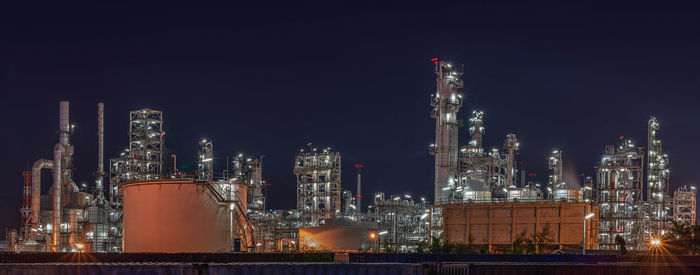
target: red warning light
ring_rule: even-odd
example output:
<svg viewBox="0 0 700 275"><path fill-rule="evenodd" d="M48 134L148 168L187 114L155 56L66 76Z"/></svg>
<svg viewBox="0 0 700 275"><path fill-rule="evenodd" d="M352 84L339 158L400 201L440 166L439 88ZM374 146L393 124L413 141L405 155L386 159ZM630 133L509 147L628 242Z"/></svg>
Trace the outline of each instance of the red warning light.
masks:
<svg viewBox="0 0 700 275"><path fill-rule="evenodd" d="M433 58L430 60L436 64L438 64L438 58Z"/></svg>
<svg viewBox="0 0 700 275"><path fill-rule="evenodd" d="M362 196L360 195L358 195L354 197L358 198L362 198Z"/></svg>
<svg viewBox="0 0 700 275"><path fill-rule="evenodd" d="M620 135L619 140L623 140L624 136L621 136Z"/></svg>
<svg viewBox="0 0 700 275"><path fill-rule="evenodd" d="M356 164L355 167L358 168L363 168L363 165L361 164Z"/></svg>

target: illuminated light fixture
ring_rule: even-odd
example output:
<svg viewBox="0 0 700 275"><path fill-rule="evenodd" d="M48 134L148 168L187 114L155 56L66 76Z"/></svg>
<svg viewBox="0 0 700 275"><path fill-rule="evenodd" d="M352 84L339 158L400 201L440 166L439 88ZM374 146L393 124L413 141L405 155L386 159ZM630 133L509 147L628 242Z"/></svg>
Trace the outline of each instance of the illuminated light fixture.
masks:
<svg viewBox="0 0 700 275"><path fill-rule="evenodd" d="M206 158L208 159L203 159L202 162L209 162L213 160L212 158Z"/></svg>
<svg viewBox="0 0 700 275"><path fill-rule="evenodd" d="M650 243L652 247L657 247L661 245L661 240L657 238L653 239L652 240L651 238Z"/></svg>
<svg viewBox="0 0 700 275"><path fill-rule="evenodd" d="M593 213L588 214L586 217L585 215L585 219L589 219L593 217L595 214Z"/></svg>
<svg viewBox="0 0 700 275"><path fill-rule="evenodd" d="M388 231L382 231L377 234L381 235L384 235L388 233Z"/></svg>

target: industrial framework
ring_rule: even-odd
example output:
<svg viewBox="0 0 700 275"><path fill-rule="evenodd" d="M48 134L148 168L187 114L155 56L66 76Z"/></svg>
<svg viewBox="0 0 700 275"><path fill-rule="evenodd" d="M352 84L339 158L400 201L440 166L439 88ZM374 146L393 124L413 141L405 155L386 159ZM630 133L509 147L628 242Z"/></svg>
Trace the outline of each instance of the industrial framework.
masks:
<svg viewBox="0 0 700 275"><path fill-rule="evenodd" d="M644 247L643 240L643 225L640 213L642 205L643 162L644 156L643 149L635 145L631 140L623 139L618 146L606 145L600 164L596 166L597 203L599 207L599 247L604 250L619 249L615 240L617 236L621 236L625 241L628 247L632 249L640 249Z"/></svg>
<svg viewBox="0 0 700 275"><path fill-rule="evenodd" d="M423 197L418 202L410 195L384 197L384 193L375 193L374 202L363 213L361 202L361 164L357 164L357 195L341 187L341 154L328 148L316 149L309 144L294 157L294 172L297 183L297 209L267 210L266 184L262 175L262 156L252 158L239 154L227 162L222 176L215 173L212 139L200 139L196 170L192 174L177 169L176 157L165 148L162 112L149 109L129 111L129 146L117 157L109 160L109 199L104 196L103 138L104 134L104 104L98 104L98 161L93 191L86 185L77 186L73 178L71 134L75 131L68 120L68 102L60 102L58 142L54 147L53 158L37 160L31 170L23 173L22 227L16 243L16 251L121 251L123 247L123 188L143 182L161 184L172 182L202 186L214 194L216 207L226 206L229 225L226 251L243 252L299 251L300 231L313 232L336 225L374 230L376 241L373 250L403 252L417 250L433 239L460 232L463 241L469 239L459 229L448 232L446 217L464 210L488 213L524 213L534 206L532 217L539 217L541 211L547 212L548 217L582 218L588 229L599 234L584 235L586 249L619 249L616 238L621 237L632 250L646 249L650 240L663 237L673 223L695 224L695 187L681 186L669 197L669 161L658 138L660 123L654 116L649 120L646 164L645 150L627 139L620 138L620 144L606 146L594 177L584 177L583 186L569 186L564 177L562 150L554 150L548 159L550 172L544 185L529 181L520 154L520 139L510 132L500 147L485 149L485 113L475 109L468 120L469 143L460 149L458 132L463 123L457 118L463 102L458 90L462 88L462 69L434 58L437 88L431 99L431 117L436 120L435 143L430 146L430 152L435 158L435 205L431 207ZM51 169L54 183L48 195L40 195L42 169ZM505 224L510 227L506 243L523 227L512 220ZM496 230L489 225L498 214L489 214L488 230L470 229L469 234ZM482 227L484 221L466 219L468 223ZM575 246L575 240L559 240L569 246ZM535 218L534 231L541 227ZM546 202L549 207L537 208ZM172 170L168 162L172 157Z"/></svg>
<svg viewBox="0 0 700 275"><path fill-rule="evenodd" d="M680 186L671 197L669 193L670 175L668 155L663 152L662 142L658 137L660 123L655 117L651 117L648 123L648 139L646 159L646 167L644 162L645 148L636 146L631 140L620 138L621 142L618 146L607 145L600 163L596 168L596 191L595 195L600 211L599 241L601 249L612 250L621 249L615 238L622 238L631 249L640 250L649 248L651 241L665 237L673 223L690 224L695 223L695 187Z"/></svg>
<svg viewBox="0 0 700 275"><path fill-rule="evenodd" d="M61 101L59 105L59 120L58 143L54 146L53 159L40 159L34 162L31 172L23 172L25 195L21 212L24 218L23 228L15 243L14 251L38 252L45 251L63 252L68 251L113 251L118 244L118 240L115 236L119 234L115 227L111 226L111 219L115 213L114 209L109 205L104 197L102 183L104 175L103 164L104 105L99 102L97 115L98 121L98 148L97 169L93 192L88 192L88 187L85 183L78 187L73 179L73 165L72 159L74 148L70 141L70 137L76 128L70 124L69 115L69 102ZM41 172L44 168L52 170L53 184L48 195L41 195Z"/></svg>
<svg viewBox="0 0 700 275"><path fill-rule="evenodd" d="M673 198L674 200L674 207L673 212L674 216L673 220L680 224L696 225L696 188L692 185L689 189L687 185L683 185L675 190Z"/></svg>
<svg viewBox="0 0 700 275"><path fill-rule="evenodd" d="M311 147L306 151L302 148L295 158L294 172L297 179L297 208L300 212L303 224L307 226L316 226L323 223L323 220L332 218L339 214L341 210L341 154L333 151L329 148L319 149Z"/></svg>
<svg viewBox="0 0 700 275"><path fill-rule="evenodd" d="M369 208L368 214L377 225L378 251L391 252L403 252L416 251L419 247L427 245L428 241L429 222L429 206L424 197L417 201L414 200L412 195L408 194L402 195L393 195L386 198L384 193L379 192L374 194L374 203Z"/></svg>
<svg viewBox="0 0 700 275"><path fill-rule="evenodd" d="M668 167L669 163L667 154L664 154L662 147L662 141L657 137L657 133L660 128L660 124L656 118L652 116L648 123L648 130L647 181L646 192L647 196L644 204L645 216L645 227L648 232L645 236L647 240L654 238L659 238L665 234L671 221L669 216L670 208L668 204L673 202L669 197L669 181L670 173Z"/></svg>

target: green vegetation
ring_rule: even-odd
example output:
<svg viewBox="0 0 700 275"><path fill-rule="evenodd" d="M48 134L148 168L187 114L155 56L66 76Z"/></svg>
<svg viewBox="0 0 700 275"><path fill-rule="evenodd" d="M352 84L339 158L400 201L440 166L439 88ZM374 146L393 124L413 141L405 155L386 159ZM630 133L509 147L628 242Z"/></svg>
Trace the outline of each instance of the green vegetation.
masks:
<svg viewBox="0 0 700 275"><path fill-rule="evenodd" d="M533 239L535 244L535 253L541 253L543 248L549 243L555 240L549 224L545 224L541 231L533 235Z"/></svg>
<svg viewBox="0 0 700 275"><path fill-rule="evenodd" d="M696 255L700 254L700 225L679 224L675 221L669 230L668 239L664 241L664 246L669 248L674 254L685 254Z"/></svg>

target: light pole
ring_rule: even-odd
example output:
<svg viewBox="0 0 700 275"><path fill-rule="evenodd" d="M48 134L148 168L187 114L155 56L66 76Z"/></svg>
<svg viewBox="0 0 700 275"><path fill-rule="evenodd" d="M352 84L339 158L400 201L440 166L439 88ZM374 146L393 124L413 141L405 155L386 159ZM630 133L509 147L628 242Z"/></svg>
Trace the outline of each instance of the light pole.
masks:
<svg viewBox="0 0 700 275"><path fill-rule="evenodd" d="M591 214L586 215L583 220L583 233L582 250L582 254L585 255L586 247L586 222L587 220L592 218L595 214L593 213L589 213Z"/></svg>

